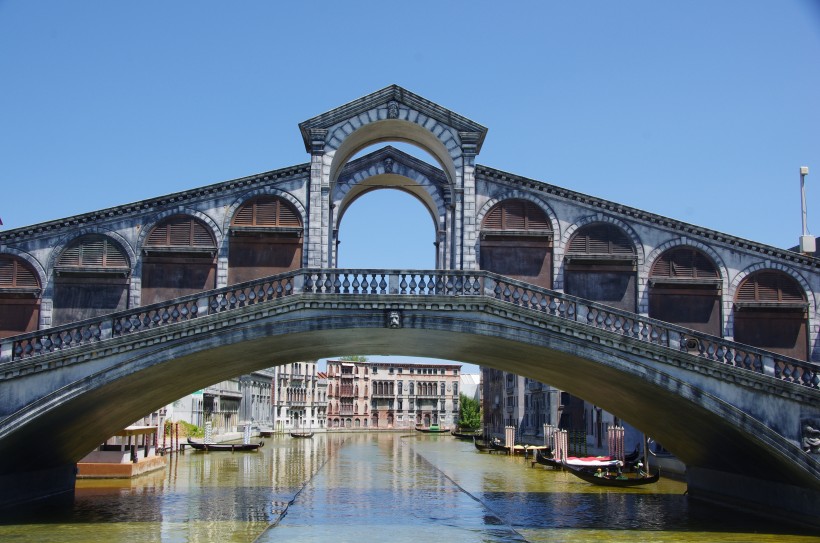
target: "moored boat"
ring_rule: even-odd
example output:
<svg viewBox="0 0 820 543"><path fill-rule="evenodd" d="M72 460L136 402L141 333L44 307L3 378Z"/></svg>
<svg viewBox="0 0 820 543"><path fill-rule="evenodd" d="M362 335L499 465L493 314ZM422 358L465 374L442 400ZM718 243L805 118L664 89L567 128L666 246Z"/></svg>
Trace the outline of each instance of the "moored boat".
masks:
<svg viewBox="0 0 820 543"><path fill-rule="evenodd" d="M420 432L427 433L446 433L450 431L446 428L440 427L434 423L428 427L418 426L417 425L415 429Z"/></svg>
<svg viewBox="0 0 820 543"><path fill-rule="evenodd" d="M584 481L600 486L623 487L637 486L655 483L659 480L660 475L660 471L656 471L655 475L639 476L628 476L624 474L616 476L607 476L602 473L598 476L593 472L564 463L565 469Z"/></svg>
<svg viewBox="0 0 820 543"><path fill-rule="evenodd" d="M475 438L479 438L482 434L478 433L458 432L454 430L450 434L458 439L465 440L469 441Z"/></svg>
<svg viewBox="0 0 820 543"><path fill-rule="evenodd" d="M231 452L254 451L265 445L263 440L258 443L207 443L195 442L189 437L187 440L188 445L194 449L199 451L212 452Z"/></svg>
<svg viewBox="0 0 820 543"><path fill-rule="evenodd" d="M291 437L296 438L312 438L314 434L314 432L310 431L292 431L294 432L290 432Z"/></svg>

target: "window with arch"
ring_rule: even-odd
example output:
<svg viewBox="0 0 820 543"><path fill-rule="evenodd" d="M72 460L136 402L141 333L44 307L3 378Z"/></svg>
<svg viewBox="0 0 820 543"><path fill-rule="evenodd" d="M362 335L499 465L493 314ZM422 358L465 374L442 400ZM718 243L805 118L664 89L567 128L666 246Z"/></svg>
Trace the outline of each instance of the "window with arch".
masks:
<svg viewBox="0 0 820 543"><path fill-rule="evenodd" d="M2 254L0 258L0 338L29 332L37 330L39 324L41 285L37 274L32 266L24 260L14 255Z"/></svg>
<svg viewBox="0 0 820 543"><path fill-rule="evenodd" d="M301 266L303 234L301 215L294 206L282 198L263 194L244 203L238 208L231 221L230 232L228 283L233 284L297 269Z"/></svg>
<svg viewBox="0 0 820 543"><path fill-rule="evenodd" d="M216 258L217 250L215 238L212 231L203 221L188 215L174 215L159 222L149 233L143 247L142 288L141 301L143 306L206 290L216 288Z"/></svg>
<svg viewBox="0 0 820 543"><path fill-rule="evenodd" d="M607 223L600 222L586 225L578 229L569 241L565 258L565 291L569 294L634 312L637 308L637 252L630 238L620 227Z"/></svg>
<svg viewBox="0 0 820 543"><path fill-rule="evenodd" d="M778 270L761 270L751 274L738 285L734 302L734 337L736 341L799 359L808 360L809 351L808 340L808 306L807 297L803 289L797 281L786 273Z"/></svg>
<svg viewBox="0 0 820 543"><path fill-rule="evenodd" d="M649 316L661 320L679 325L716 336L722 336L721 297L721 278L717 267L705 253L693 247L683 247L671 248L661 254L652 265L649 275Z"/></svg>
<svg viewBox="0 0 820 543"><path fill-rule="evenodd" d="M552 282L553 231L549 219L544 211L534 203L524 199L509 199L498 203L489 210L482 221L480 236L480 260L479 264L482 269L540 286L551 288Z"/></svg>
<svg viewBox="0 0 820 543"><path fill-rule="evenodd" d="M54 281L53 310L52 319L54 326L85 319L128 308L128 277L130 273L130 261L122 247L110 238L100 234L88 234L71 241L60 254L54 268L55 277Z"/></svg>

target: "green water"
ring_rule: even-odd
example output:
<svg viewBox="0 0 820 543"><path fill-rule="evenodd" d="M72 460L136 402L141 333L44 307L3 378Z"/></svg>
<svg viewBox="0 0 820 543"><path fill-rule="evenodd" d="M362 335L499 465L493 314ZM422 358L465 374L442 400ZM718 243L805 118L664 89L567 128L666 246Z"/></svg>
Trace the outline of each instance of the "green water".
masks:
<svg viewBox="0 0 820 543"><path fill-rule="evenodd" d="M167 469L130 481L79 481L74 501L61 509L26 509L0 520L0 542L227 542L365 542L370 541L529 542L818 542L818 535L772 523L729 510L688 501L683 483L662 478L658 484L629 489L598 488L563 472L550 471L523 459L477 452L471 443L457 441L447 435L356 434L318 434L312 439L293 439L287 436L266 439L266 445L257 453L210 453L192 452L170 456Z"/></svg>

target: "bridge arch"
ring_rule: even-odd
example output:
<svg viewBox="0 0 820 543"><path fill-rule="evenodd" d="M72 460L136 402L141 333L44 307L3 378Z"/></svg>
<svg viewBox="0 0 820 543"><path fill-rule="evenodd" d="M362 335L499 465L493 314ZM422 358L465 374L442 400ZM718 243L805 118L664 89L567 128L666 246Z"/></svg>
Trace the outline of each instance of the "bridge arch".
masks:
<svg viewBox="0 0 820 543"><path fill-rule="evenodd" d="M28 332L38 329L41 323L41 297L43 289L44 273L38 262L30 255L16 249L0 252L0 338Z"/></svg>
<svg viewBox="0 0 820 543"><path fill-rule="evenodd" d="M616 227L624 232L630 239L635 250L636 266L639 270L645 262L643 245L640 238L630 225L616 218L600 213L579 218L563 231L562 236L556 240L555 252L556 264L555 289L566 289L566 260L569 244L578 230L596 223L604 223Z"/></svg>
<svg viewBox="0 0 820 543"><path fill-rule="evenodd" d="M287 191L266 188L245 192L230 206L226 214L224 227L226 232L231 232L222 248L220 259L227 270L223 275L224 284L234 284L298 268L303 264L304 252L305 209L301 202Z"/></svg>
<svg viewBox="0 0 820 543"><path fill-rule="evenodd" d="M132 304L131 294L140 284L133 272L138 259L133 247L120 233L105 229L92 227L82 229L69 238L49 255L49 273L52 279L44 290L43 299L45 306L41 314L43 321L53 325L57 325L127 308ZM77 265L61 266L61 262L67 263L66 259L74 260L76 255ZM77 250L77 255L69 253Z"/></svg>
<svg viewBox="0 0 820 543"><path fill-rule="evenodd" d="M530 194L516 190L512 190L487 200L477 213L476 220L478 234L474 248L479 268L503 274L547 288L552 288L554 281L555 259L555 241L560 235L560 224L550 206L542 200ZM537 225L531 228L529 224L521 225L497 224L495 229L489 227L488 220L499 221L499 213L507 213L506 208L520 202L526 204L523 209L512 210L514 214L527 215L525 222L530 222L529 213L543 214L543 224L541 217L537 217ZM502 271L490 263L494 251L500 251L503 256L502 260L510 266ZM486 245L482 253L482 244ZM546 266L546 272L542 269Z"/></svg>
<svg viewBox="0 0 820 543"><path fill-rule="evenodd" d="M757 346L804 360L809 359L815 337L816 301L811 290L802 276L784 267L770 265L770 263L758 263L738 273L731 284L730 300L733 305L731 316L731 336L737 341ZM786 284L782 291L783 300L775 300L768 296L759 299L744 287L753 280L763 278L764 274L771 279L763 282L769 283L773 280L779 282L778 277L785 278ZM781 290L778 284L767 284L765 288L773 291ZM792 346L786 345L794 341ZM789 282L794 285L791 289Z"/></svg>
<svg viewBox="0 0 820 543"><path fill-rule="evenodd" d="M657 247L647 256L645 266L639 270L639 276L647 279L639 282L639 312L647 314L651 317L679 324L716 336L723 337L726 333L726 320L732 306L727 303L726 294L728 290L728 269L718 254L708 246L681 237L664 243ZM713 267L713 273L718 277L702 277L698 270L683 270L685 277L676 278L673 270L667 270L665 276L659 276L657 267L665 257L674 257L673 253L687 250L693 252L694 258L701 261L697 266ZM679 307L687 307L686 316L680 314ZM668 297L667 302L661 302L658 296Z"/></svg>
<svg viewBox="0 0 820 543"><path fill-rule="evenodd" d="M13 247L4 247L0 253L0 255L8 255L12 257L15 257L23 261L32 268L36 276L40 289L44 289L49 281L49 277L46 271L38 259L26 251L22 251Z"/></svg>

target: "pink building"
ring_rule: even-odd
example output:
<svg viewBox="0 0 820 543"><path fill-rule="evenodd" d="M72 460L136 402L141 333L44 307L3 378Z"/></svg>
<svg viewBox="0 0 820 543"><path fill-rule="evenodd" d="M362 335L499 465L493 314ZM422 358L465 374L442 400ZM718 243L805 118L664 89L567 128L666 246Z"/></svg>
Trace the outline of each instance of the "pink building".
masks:
<svg viewBox="0 0 820 543"><path fill-rule="evenodd" d="M327 428L410 429L419 426L427 427L433 424L449 428L455 426L459 410L459 384L461 365L391 363L393 362L364 362L340 360L328 360L327 365Z"/></svg>

